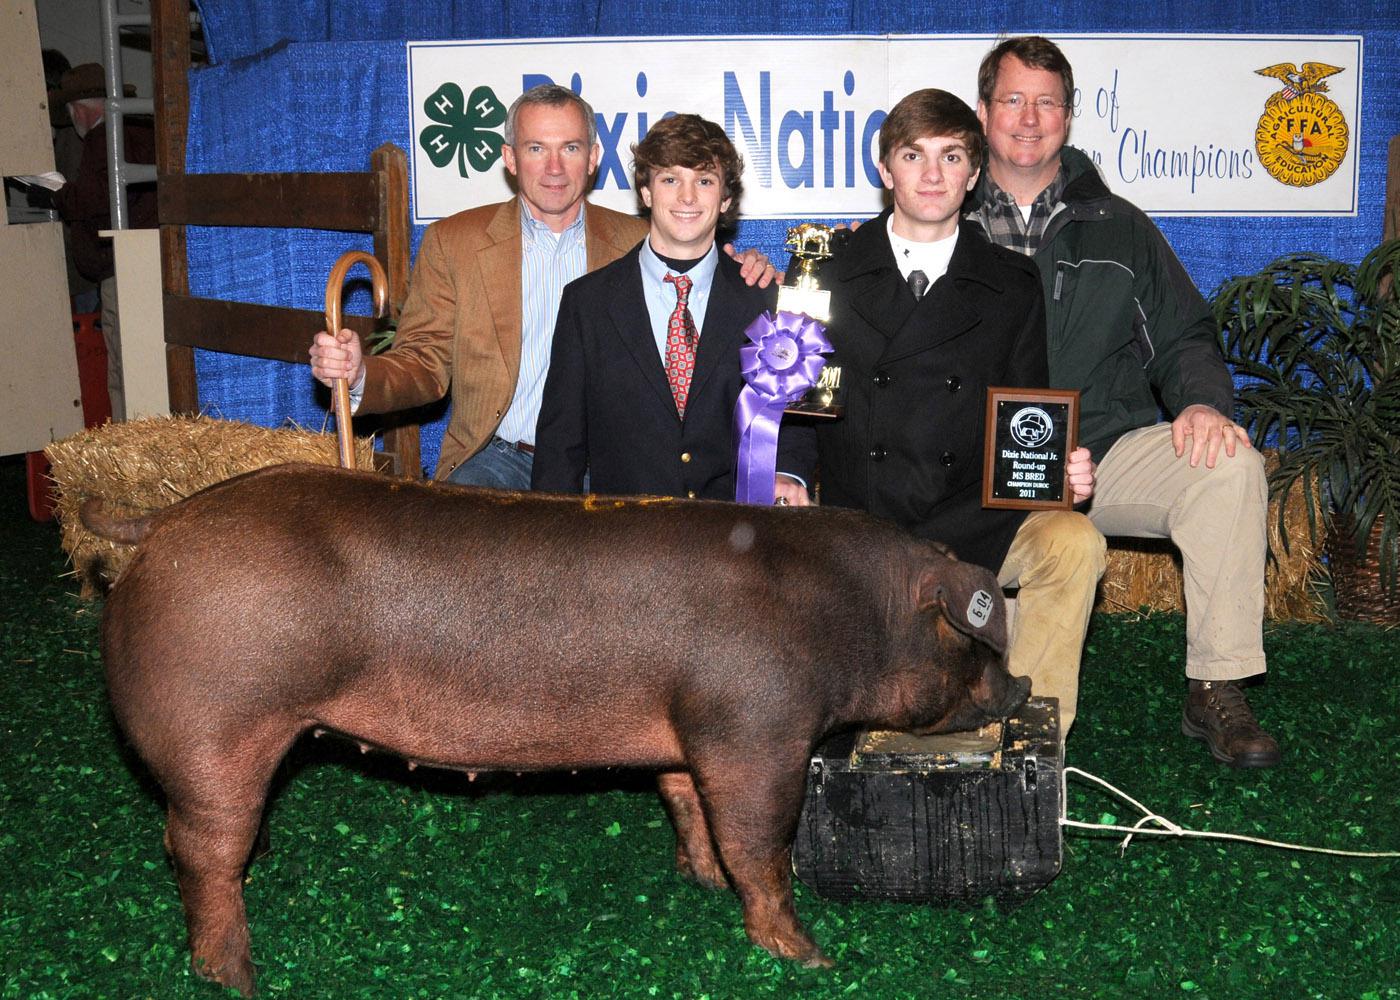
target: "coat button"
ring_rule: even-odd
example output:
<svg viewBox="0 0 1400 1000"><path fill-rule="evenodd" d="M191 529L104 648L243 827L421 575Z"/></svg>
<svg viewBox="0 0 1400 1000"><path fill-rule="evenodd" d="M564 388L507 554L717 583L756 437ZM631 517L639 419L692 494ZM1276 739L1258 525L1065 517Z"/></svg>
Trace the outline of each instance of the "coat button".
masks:
<svg viewBox="0 0 1400 1000"><path fill-rule="evenodd" d="M887 373L883 371L879 371L874 375L873 380L874 384L878 387L883 388L890 384L892 380L891 376Z"/></svg>
<svg viewBox="0 0 1400 1000"><path fill-rule="evenodd" d="M884 460L887 454L886 450L882 447L877 445L870 450L869 456L872 461L879 462Z"/></svg>
<svg viewBox="0 0 1400 1000"><path fill-rule="evenodd" d="M955 461L955 456L953 453L945 451L941 455L939 460L941 465L945 467L951 467Z"/></svg>
<svg viewBox="0 0 1400 1000"><path fill-rule="evenodd" d="M693 490L688 490L686 496L691 499L696 499L696 492Z"/></svg>
<svg viewBox="0 0 1400 1000"><path fill-rule="evenodd" d="M962 385L960 377L956 375L948 377L946 381L947 388L951 392L955 392L959 391Z"/></svg>
<svg viewBox="0 0 1400 1000"><path fill-rule="evenodd" d="M683 463L689 463L692 459L692 455L688 452L683 452L680 456L680 461Z"/></svg>

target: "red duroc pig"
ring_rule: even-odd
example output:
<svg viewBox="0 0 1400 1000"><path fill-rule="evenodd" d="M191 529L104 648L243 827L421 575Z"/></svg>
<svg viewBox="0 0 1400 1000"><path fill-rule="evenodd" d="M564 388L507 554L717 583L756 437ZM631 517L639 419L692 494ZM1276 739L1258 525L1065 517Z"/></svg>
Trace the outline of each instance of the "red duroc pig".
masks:
<svg viewBox="0 0 1400 1000"><path fill-rule="evenodd" d="M255 984L241 882L275 769L298 735L318 726L428 766L513 771L617 767L654 769L676 831L680 872L712 887L734 886L750 939L775 955L811 965L830 964L796 918L791 888L790 847L803 797L806 766L815 745L834 730L861 724L932 732L969 728L1016 711L1030 685L1007 674L1005 606L992 574L862 513L832 509L763 508L714 502L511 494L408 482L321 466L272 467L216 485L148 518L121 520L90 500L80 515L90 531L140 548L107 597L102 632L107 680L116 719L169 798L165 840L181 889L195 971L249 995Z"/></svg>

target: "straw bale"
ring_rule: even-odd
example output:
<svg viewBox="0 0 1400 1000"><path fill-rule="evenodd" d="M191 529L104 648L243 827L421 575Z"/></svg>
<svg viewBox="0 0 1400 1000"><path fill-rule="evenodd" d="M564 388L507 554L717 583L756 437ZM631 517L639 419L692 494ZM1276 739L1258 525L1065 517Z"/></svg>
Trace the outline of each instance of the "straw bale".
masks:
<svg viewBox="0 0 1400 1000"><path fill-rule="evenodd" d="M84 529L78 517L79 506L90 497L100 497L117 513L136 516L154 512L213 484L262 467L296 461L330 465L339 464L336 437L293 428L269 429L200 415L149 418L91 428L46 447L56 491L56 509L61 525L63 546L73 564L84 597L98 596L120 573L136 550L101 539ZM373 463L373 438L356 440L357 464L368 469Z"/></svg>
<svg viewBox="0 0 1400 1000"><path fill-rule="evenodd" d="M1319 546L1309 537L1307 503L1301 484L1295 484L1284 500L1283 514L1289 545L1285 548L1278 527L1279 500L1271 498L1268 515L1268 539L1271 553L1266 568L1265 615L1268 620L1314 622L1326 620L1324 604L1315 585L1324 574ZM1179 612L1184 610L1181 562L1175 547L1165 540L1126 538L1110 538L1106 571L1101 582L1096 610L1110 612L1136 611ZM1277 463L1275 454L1265 452L1266 467L1271 470Z"/></svg>

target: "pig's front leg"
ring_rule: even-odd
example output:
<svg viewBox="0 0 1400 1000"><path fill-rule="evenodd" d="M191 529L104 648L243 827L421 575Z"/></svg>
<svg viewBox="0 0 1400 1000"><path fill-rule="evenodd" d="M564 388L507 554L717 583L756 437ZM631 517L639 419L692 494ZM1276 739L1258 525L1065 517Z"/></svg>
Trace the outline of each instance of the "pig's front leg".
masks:
<svg viewBox="0 0 1400 1000"><path fill-rule="evenodd" d="M743 756L729 750L721 756L690 759L718 852L743 905L745 927L751 941L778 957L793 960L807 967L829 967L833 965L806 932L796 914L792 891L790 847L800 812L810 748L806 743L794 747L749 745Z"/></svg>
<svg viewBox="0 0 1400 1000"><path fill-rule="evenodd" d="M728 882L714 847L713 841L701 802L692 777L688 771L671 771L658 774L658 789L671 817L677 835L676 866L681 875L711 889L723 889L728 887Z"/></svg>

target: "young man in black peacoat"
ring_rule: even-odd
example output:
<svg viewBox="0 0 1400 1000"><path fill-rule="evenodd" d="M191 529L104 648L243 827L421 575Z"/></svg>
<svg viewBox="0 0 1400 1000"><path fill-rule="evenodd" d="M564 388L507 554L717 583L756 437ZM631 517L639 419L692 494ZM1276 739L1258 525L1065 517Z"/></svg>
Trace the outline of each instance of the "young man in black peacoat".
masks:
<svg viewBox="0 0 1400 1000"><path fill-rule="evenodd" d="M981 508L985 388L992 386L1043 387L1048 384L1042 298L1036 269L1022 258L993 247L973 229L960 231L946 273L917 300L897 266L887 230L893 208L861 226L823 272L824 286L832 291L831 335L848 393L845 419L822 423L818 429L823 503L861 508L899 523L914 533L948 543L962 559L997 569L1027 512Z"/></svg>
<svg viewBox="0 0 1400 1000"><path fill-rule="evenodd" d="M880 132L880 173L893 196L893 207L859 228L822 272L823 284L831 293L830 336L847 394L845 417L817 427L822 502L860 508L899 523L917 535L948 543L960 558L992 568L1003 587L1019 588L1017 617L1009 655L1012 674L1040 676L1047 661L1077 667L1098 580L1104 568L1105 541L1084 515L1073 511L992 511L981 507L986 389L990 386L1042 388L1048 385L1045 314L1039 275L1032 261L989 243L976 227L958 224L963 199L976 183L986 146L979 122L969 106L949 93L929 89L910 94L892 109ZM1093 494L1094 470L1088 452L1080 448L1069 456L1070 482L1077 502Z"/></svg>
<svg viewBox="0 0 1400 1000"><path fill-rule="evenodd" d="M644 494L728 500L735 499L734 407L743 384L739 352L747 325L775 302L776 291L746 286L738 265L714 246L719 221L738 208L742 162L722 128L695 115L679 115L658 122L634 149L635 184L650 212L650 233L642 244L607 267L572 282L564 289L536 435L532 489L581 493L586 476L593 493ZM784 426L780 435L775 492L779 502L805 506L815 451L812 429ZM681 283L688 291L693 354L676 362L685 374L668 373L674 342L687 336L679 319Z"/></svg>

